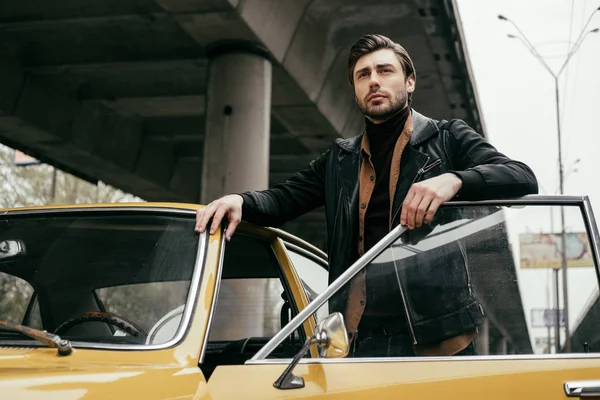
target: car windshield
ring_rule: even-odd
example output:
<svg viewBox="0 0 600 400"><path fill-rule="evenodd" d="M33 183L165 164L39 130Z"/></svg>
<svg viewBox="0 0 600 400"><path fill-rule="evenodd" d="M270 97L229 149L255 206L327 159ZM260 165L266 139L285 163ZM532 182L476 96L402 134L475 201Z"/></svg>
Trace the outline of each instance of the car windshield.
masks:
<svg viewBox="0 0 600 400"><path fill-rule="evenodd" d="M175 338L184 314L198 252L198 235L193 232L194 214L127 211L98 212L28 213L7 214L0 219L0 319L55 333L73 342L113 344L153 345L167 343ZM0 346L5 342L32 341L27 337L14 331L0 328Z"/></svg>

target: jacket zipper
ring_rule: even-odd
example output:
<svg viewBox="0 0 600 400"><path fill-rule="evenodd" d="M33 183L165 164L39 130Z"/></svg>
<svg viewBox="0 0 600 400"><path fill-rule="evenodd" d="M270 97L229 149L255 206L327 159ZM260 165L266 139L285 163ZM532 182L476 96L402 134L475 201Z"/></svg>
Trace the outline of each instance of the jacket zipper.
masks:
<svg viewBox="0 0 600 400"><path fill-rule="evenodd" d="M438 159L429 165L426 166L422 168L421 167L420 174L418 173L419 176L422 175L434 168L442 163L442 158Z"/></svg>

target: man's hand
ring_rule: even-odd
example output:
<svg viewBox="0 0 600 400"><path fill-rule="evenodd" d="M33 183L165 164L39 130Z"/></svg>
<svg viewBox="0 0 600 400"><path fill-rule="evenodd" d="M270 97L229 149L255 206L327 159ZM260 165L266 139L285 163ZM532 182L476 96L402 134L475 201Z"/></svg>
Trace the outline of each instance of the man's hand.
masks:
<svg viewBox="0 0 600 400"><path fill-rule="evenodd" d="M210 234L213 234L219 227L224 216L227 215L229 223L225 235L226 239L229 241L234 232L241 220L243 199L240 195L235 194L225 196L210 203L203 209L199 209L197 212L195 230L200 233L204 232L207 224L212 217L213 219L210 229Z"/></svg>
<svg viewBox="0 0 600 400"><path fill-rule="evenodd" d="M431 221L439 206L443 203L453 198L462 186L462 179L451 173L447 173L412 185L403 203L400 220L401 225L407 225L409 229L421 227L423 223L427 224Z"/></svg>

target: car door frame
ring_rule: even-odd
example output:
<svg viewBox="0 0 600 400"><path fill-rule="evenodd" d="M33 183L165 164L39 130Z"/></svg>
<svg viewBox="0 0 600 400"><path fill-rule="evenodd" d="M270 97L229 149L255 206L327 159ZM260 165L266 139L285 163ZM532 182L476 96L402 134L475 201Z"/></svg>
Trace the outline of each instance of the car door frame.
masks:
<svg viewBox="0 0 600 400"><path fill-rule="evenodd" d="M285 291L290 294L292 313L297 315L309 305L309 301L303 289L299 278L288 255L286 246L282 238L308 251L312 250L317 256L322 258L324 253L319 254L320 251L309 244L279 229L261 227L243 222L236 229L236 234L243 234L268 244L277 262L281 273L280 277ZM225 227L222 227L219 239L219 248L220 252L211 304L208 311L209 315L202 348L199 360L199 364L203 363L207 344L211 329L213 317L215 313L220 286L225 254L227 250L227 242L225 238ZM301 340L304 341L309 333L313 332L316 326L316 319L312 316L301 323ZM318 358L318 351L315 345L310 348L311 357Z"/></svg>

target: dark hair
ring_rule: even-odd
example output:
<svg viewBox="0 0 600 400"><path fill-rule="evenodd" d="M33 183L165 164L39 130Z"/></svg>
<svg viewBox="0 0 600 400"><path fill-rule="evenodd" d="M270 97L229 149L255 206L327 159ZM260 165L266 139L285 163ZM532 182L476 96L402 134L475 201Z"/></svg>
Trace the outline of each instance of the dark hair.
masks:
<svg viewBox="0 0 600 400"><path fill-rule="evenodd" d="M362 37L353 44L350 50L348 61L348 76L351 86L354 87L354 79L353 75L354 69L359 59L363 56L382 49L389 49L393 50L401 64L404 73L407 79L411 76L416 77L416 73L413 62L405 48L389 39L390 38L377 34L367 34ZM412 93L408 93L409 102L411 101Z"/></svg>

